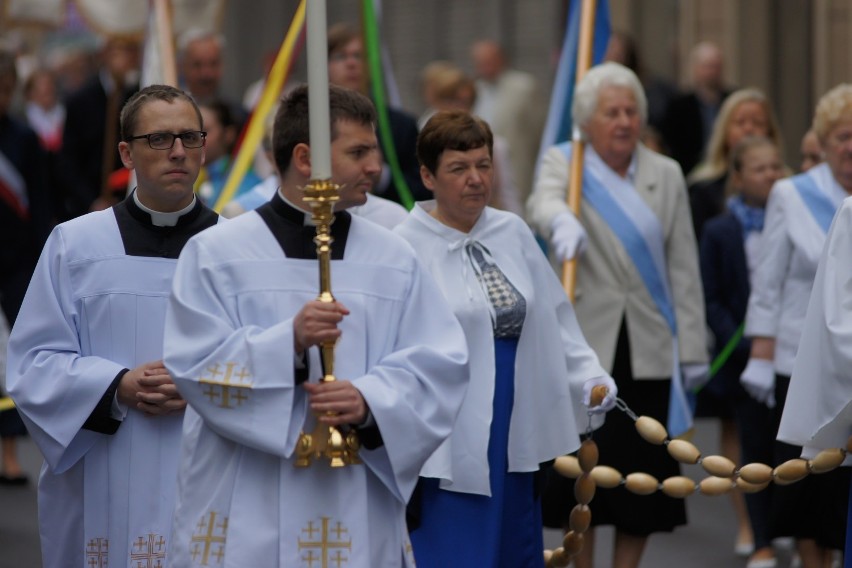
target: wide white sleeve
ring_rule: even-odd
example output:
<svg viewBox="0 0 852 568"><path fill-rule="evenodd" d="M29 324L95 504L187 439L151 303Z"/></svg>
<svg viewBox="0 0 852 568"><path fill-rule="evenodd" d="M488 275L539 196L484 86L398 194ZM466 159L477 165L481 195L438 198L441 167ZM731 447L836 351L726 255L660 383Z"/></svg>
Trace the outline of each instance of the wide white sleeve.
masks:
<svg viewBox="0 0 852 568"><path fill-rule="evenodd" d="M467 345L463 331L438 286L418 261L414 261L412 275L393 348L363 376L352 380L367 402L385 443L372 454L361 452L364 458L389 487L393 487L403 499L407 500L427 459L450 434L464 398L469 379Z"/></svg>
<svg viewBox="0 0 852 568"><path fill-rule="evenodd" d="M541 236L549 240L551 235L551 224L554 218L560 213L570 211L566 201L566 196L569 180L569 163L565 155L559 147L551 147L544 155L531 193L526 204L528 221Z"/></svg>
<svg viewBox="0 0 852 568"><path fill-rule="evenodd" d="M9 390L29 430L53 472L62 473L78 462L103 434L81 429L123 367L102 357L83 354L80 332L81 317L73 297L72 283L69 274L66 245L61 227L57 227L48 239L37 265L9 341L8 352L7 383Z"/></svg>
<svg viewBox="0 0 852 568"><path fill-rule="evenodd" d="M575 311L561 283L555 274L532 236L523 234L518 237L525 252L532 277L537 282L537 288L542 296L538 301L543 301L548 310L554 310L559 330L559 336L563 354L565 358L574 416L578 432L584 431L589 425L587 410L582 403L583 399L583 385L587 380L607 375L594 351L589 345L578 322ZM594 417L593 429L603 425L603 416Z"/></svg>
<svg viewBox="0 0 852 568"><path fill-rule="evenodd" d="M787 198L781 193L789 188L776 184L771 193L768 201L764 228L761 239L762 249L757 261L753 279L746 318L745 335L749 337L776 337L780 314L782 289L787 278L788 268L793 249L787 230L787 223L794 222L790 216L795 213L787 210Z"/></svg>
<svg viewBox="0 0 852 568"><path fill-rule="evenodd" d="M815 279L778 434L778 439L789 443L821 449L845 447L852 430L852 301L852 265L849 261L852 250L852 201L847 199L834 220L825 245Z"/></svg>
<svg viewBox="0 0 852 568"><path fill-rule="evenodd" d="M191 239L184 248L178 261L167 312L164 336L164 361L181 394L202 418L207 426L220 435L243 445L283 457L292 456L306 413L304 389L297 388L294 365L293 316L267 328L239 323L234 299L226 294L228 283L224 282L216 262L196 239Z"/></svg>

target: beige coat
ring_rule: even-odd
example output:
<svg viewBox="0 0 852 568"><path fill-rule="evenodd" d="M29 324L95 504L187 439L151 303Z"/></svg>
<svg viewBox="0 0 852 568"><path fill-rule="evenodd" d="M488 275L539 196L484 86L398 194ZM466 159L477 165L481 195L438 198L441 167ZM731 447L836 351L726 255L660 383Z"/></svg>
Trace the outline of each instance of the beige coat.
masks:
<svg viewBox="0 0 852 568"><path fill-rule="evenodd" d="M589 236L588 247L579 259L575 296L575 309L583 332L606 370L612 370L619 329L622 319L626 317L631 351L631 366L635 379L670 377L672 365L671 335L668 326L648 292L638 271L617 237L589 204L582 200L580 219ZM639 145L636 152L635 188L660 220L664 236L669 280L674 299L681 363L706 363L708 358L703 294L699 270L697 248L692 225L684 179L676 162ZM570 163L560 148L552 147L544 155L539 176L527 204L529 221L541 235L549 240L552 220L559 212L568 211L565 199Z"/></svg>

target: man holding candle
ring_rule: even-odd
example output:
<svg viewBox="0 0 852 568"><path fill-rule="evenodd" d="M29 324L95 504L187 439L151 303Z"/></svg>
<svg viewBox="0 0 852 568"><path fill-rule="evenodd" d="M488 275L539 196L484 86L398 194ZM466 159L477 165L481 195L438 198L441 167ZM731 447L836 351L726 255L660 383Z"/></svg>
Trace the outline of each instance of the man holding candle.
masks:
<svg viewBox="0 0 852 568"><path fill-rule="evenodd" d="M380 170L374 108L367 98L354 91L331 86L329 93L330 118L307 121L310 106L321 107L303 86L284 99L275 120L273 147L282 186L270 202L190 241L179 262L166 327L166 365L190 405L184 425L184 444L170 566L181 567L216 562L221 565L277 567L346 562L347 567L414 566L405 521L405 506L424 462L450 432L467 384L467 354L463 334L439 289L422 268L408 243L385 229L347 213L345 208L363 204ZM313 180L329 179L342 187L331 230L334 303L316 301L318 268L309 206L302 201L302 190ZM356 428L361 441L360 464L336 468L319 459L306 468L294 467L300 432L311 432L317 420L346 430ZM317 383L322 373L318 344L337 340L334 383ZM331 133L330 146L321 147L314 125L325 124Z"/></svg>

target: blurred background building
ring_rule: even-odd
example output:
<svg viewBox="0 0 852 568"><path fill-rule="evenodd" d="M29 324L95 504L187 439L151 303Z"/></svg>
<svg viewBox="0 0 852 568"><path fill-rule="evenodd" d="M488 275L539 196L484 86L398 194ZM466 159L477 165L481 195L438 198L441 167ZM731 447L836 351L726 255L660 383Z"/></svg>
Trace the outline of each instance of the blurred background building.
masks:
<svg viewBox="0 0 852 568"><path fill-rule="evenodd" d="M626 32L634 38L646 72L683 88L689 84L689 52L699 41L710 40L721 46L724 57L724 81L731 87L755 86L768 93L782 122L788 163L796 163L796 143L808 127L816 99L833 85L852 80L852 0L609 0L612 29ZM382 33L389 51L403 106L416 115L424 110L419 83L420 72L427 63L439 59L453 61L471 72L470 45L478 39L495 39L503 45L512 67L532 73L548 93L565 24L568 0L394 0L381 3ZM61 66L70 88L85 69L87 55L94 52L95 42L89 33L98 31L92 15L100 11L117 23L145 17L145 0L3 0L0 33L5 42L30 58L26 64L35 65L38 60ZM269 54L277 50L297 5L297 0L184 0L203 21L215 22L226 39L223 92L233 99L240 99L248 86L263 74ZM359 3L354 0L328 0L329 21L359 21ZM305 78L304 62L294 70L294 80ZM44 17L53 11L52 21Z"/></svg>

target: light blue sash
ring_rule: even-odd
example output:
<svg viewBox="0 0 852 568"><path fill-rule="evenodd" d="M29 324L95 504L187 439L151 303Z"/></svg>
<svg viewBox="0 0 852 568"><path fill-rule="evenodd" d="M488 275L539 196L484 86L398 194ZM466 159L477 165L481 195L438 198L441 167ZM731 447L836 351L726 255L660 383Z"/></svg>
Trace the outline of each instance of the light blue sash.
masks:
<svg viewBox="0 0 852 568"><path fill-rule="evenodd" d="M658 218L638 194L634 187L606 167L598 156L587 152L583 176L583 196L602 218L621 242L634 264L653 300L669 327L672 337L672 373L667 428L672 437L685 433L692 427L693 406L688 399L683 387L680 370L675 312L668 280L665 257L663 232ZM561 144L560 148L570 160L571 143Z"/></svg>
<svg viewBox="0 0 852 568"><path fill-rule="evenodd" d="M803 173L790 178L802 199L805 203L814 219L821 228L823 232L827 234L834 216L836 212L837 208L818 186L812 176L805 173Z"/></svg>

